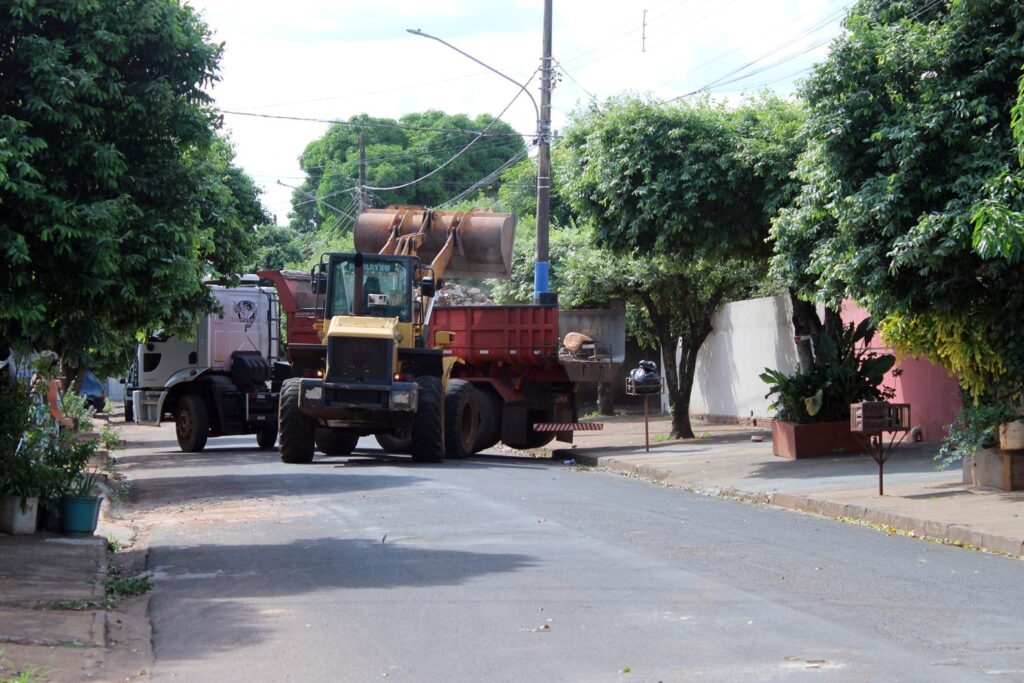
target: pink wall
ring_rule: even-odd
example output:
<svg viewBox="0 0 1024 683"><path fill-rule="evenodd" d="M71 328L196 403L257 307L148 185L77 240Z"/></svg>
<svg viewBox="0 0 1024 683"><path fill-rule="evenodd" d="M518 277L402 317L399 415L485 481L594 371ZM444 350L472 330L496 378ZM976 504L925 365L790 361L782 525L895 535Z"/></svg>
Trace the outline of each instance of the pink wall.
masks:
<svg viewBox="0 0 1024 683"><path fill-rule="evenodd" d="M888 376L884 384L895 388L896 392L893 402L910 403L912 424L921 428L923 441L939 442L945 437L945 426L951 422L961 406L957 379L944 369L926 359L908 357L901 360L896 367L903 370L903 374L895 378ZM844 321L857 324L867 317L868 313L849 300L842 305L841 315ZM884 345L884 341L876 337L872 349L878 352L892 352L891 348Z"/></svg>

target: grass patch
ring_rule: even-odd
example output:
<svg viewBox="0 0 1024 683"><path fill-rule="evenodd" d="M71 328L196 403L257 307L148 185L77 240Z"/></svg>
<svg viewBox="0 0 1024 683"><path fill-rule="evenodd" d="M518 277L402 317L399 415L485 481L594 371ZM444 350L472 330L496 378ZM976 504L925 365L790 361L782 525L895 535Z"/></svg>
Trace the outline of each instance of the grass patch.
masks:
<svg viewBox="0 0 1024 683"><path fill-rule="evenodd" d="M67 600L54 603L48 603L36 606L36 609L51 610L82 611L89 611L98 609L102 609L106 606L97 600L83 599L78 599L74 600Z"/></svg>
<svg viewBox="0 0 1024 683"><path fill-rule="evenodd" d="M104 582L108 602L144 594L153 588L149 574L143 573L131 576L122 576L117 568L111 567Z"/></svg>
<svg viewBox="0 0 1024 683"><path fill-rule="evenodd" d="M652 436L651 440L656 443L669 441L671 438L671 434L656 434Z"/></svg>
<svg viewBox="0 0 1024 683"><path fill-rule="evenodd" d="M113 537L107 537L106 545L108 552L116 552L121 549L121 544L119 540Z"/></svg>
<svg viewBox="0 0 1024 683"><path fill-rule="evenodd" d="M14 671L14 665L8 658L4 656L4 651L0 649L0 683L35 683L44 679L46 675L45 671L41 669L33 667L29 667L18 671ZM9 669L11 672L10 676L8 673Z"/></svg>

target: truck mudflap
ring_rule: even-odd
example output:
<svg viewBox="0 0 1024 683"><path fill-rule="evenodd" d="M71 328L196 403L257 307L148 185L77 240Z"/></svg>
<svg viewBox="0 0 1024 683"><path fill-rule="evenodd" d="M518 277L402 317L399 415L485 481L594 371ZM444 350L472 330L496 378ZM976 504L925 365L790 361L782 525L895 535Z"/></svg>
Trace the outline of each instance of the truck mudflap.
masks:
<svg viewBox="0 0 1024 683"><path fill-rule="evenodd" d="M415 382L395 382L389 385L376 385L327 382L316 378L303 378L300 383L299 408L306 415L327 422L341 422L369 426L388 425L394 420L388 416L397 413L411 416L416 412L418 405L419 389Z"/></svg>

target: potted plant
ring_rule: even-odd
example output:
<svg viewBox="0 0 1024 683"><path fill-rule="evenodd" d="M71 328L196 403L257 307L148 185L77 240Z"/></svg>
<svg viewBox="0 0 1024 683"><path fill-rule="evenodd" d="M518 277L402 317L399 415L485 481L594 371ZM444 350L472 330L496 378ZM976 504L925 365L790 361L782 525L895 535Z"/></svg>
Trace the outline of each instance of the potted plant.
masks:
<svg viewBox="0 0 1024 683"><path fill-rule="evenodd" d="M968 485L997 488L1008 491L1024 490L1024 453L1015 441L1014 431L1020 423L1020 413L1006 401L981 396L976 402L965 397L964 404L954 420L947 428L947 434L936 456L940 469L959 461L963 462L963 482Z"/></svg>
<svg viewBox="0 0 1024 683"><path fill-rule="evenodd" d="M47 473L40 454L46 442L46 433L35 420L37 411L33 399L33 391L30 385L18 379L0 387L0 531L12 534L33 533L36 529L38 499L45 487Z"/></svg>
<svg viewBox="0 0 1024 683"><path fill-rule="evenodd" d="M829 318L819 340L814 368L806 372L800 370L791 375L768 368L760 376L770 389L766 397L776 396L772 405L777 414L772 426L773 453L777 456L793 459L819 456L835 453L858 453L864 451L861 442L849 429L849 406L853 403L891 399L895 393L893 389L882 385L885 375L891 371L896 362L895 355L874 353L870 347L875 331L872 319L868 317L858 325L844 324L837 318Z"/></svg>
<svg viewBox="0 0 1024 683"><path fill-rule="evenodd" d="M62 500L61 522L65 533L79 535L90 535L94 533L98 522L99 512L102 499L96 492L96 488L100 475L98 469L80 473L74 480Z"/></svg>

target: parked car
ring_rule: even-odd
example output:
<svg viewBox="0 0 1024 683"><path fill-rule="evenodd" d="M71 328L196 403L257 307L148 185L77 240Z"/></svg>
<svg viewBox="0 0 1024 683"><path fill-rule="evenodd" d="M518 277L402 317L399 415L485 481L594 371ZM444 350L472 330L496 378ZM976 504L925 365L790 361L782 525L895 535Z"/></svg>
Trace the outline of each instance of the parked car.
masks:
<svg viewBox="0 0 1024 683"><path fill-rule="evenodd" d="M103 412L106 400L102 384L98 378L90 371L86 371L83 375L81 383L78 389L78 394L86 397L88 405L94 408L96 412Z"/></svg>

